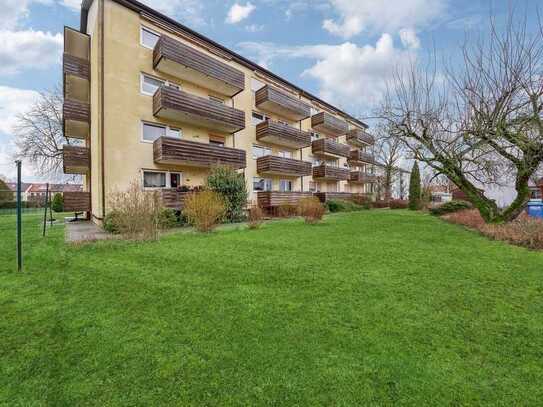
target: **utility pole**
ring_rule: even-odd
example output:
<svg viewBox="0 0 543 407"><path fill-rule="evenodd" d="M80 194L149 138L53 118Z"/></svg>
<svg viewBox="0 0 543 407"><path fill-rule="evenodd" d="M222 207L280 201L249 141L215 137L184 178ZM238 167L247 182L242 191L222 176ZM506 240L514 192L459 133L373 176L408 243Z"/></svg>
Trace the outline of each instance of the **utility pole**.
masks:
<svg viewBox="0 0 543 407"><path fill-rule="evenodd" d="M17 265L18 271L22 271L22 224L22 218L21 214L22 210L21 199L21 160L16 161L17 171L17 189L16 193L17 205L17 213L16 217L17 223Z"/></svg>

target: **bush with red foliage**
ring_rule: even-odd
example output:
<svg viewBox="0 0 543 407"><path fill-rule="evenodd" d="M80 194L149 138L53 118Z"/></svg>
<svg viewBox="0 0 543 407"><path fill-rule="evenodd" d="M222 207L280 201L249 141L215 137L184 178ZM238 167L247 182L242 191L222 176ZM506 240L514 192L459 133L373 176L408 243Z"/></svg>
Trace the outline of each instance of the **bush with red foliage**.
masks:
<svg viewBox="0 0 543 407"><path fill-rule="evenodd" d="M394 199L389 202L389 205L390 209L407 209L408 207L409 202L406 200Z"/></svg>

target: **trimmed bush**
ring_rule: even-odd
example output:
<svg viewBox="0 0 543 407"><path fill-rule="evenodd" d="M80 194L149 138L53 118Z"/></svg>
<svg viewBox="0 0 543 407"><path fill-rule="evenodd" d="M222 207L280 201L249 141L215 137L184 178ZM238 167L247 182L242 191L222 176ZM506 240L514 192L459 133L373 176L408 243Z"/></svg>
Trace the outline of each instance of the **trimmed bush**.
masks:
<svg viewBox="0 0 543 407"><path fill-rule="evenodd" d="M409 204L408 206L410 210L417 210L421 208L421 201L422 197L421 192L421 181L419 167L417 161L415 161L412 169L410 177L409 192Z"/></svg>
<svg viewBox="0 0 543 407"><path fill-rule="evenodd" d="M51 205L52 210L56 212L63 212L64 206L64 204L63 195L59 193L55 193Z"/></svg>
<svg viewBox="0 0 543 407"><path fill-rule="evenodd" d="M209 189L223 196L226 211L225 216L226 220L233 222L244 220L244 209L248 198L248 194L245 181L243 174L239 174L230 167L220 166L212 168L207 180L207 185Z"/></svg>
<svg viewBox="0 0 543 407"><path fill-rule="evenodd" d="M308 197L300 200L298 207L298 211L300 215L304 218L305 222L309 224L313 224L321 221L325 213L325 209L317 197Z"/></svg>
<svg viewBox="0 0 543 407"><path fill-rule="evenodd" d="M327 208L331 213L340 212L349 212L358 211L366 209L366 208L353 202L342 200L330 200L325 203Z"/></svg>
<svg viewBox="0 0 543 407"><path fill-rule="evenodd" d="M258 229L261 227L263 220L263 212L261 208L257 205L256 206L252 206L248 211L248 225L249 229Z"/></svg>
<svg viewBox="0 0 543 407"><path fill-rule="evenodd" d="M466 201L456 200L448 202L434 208L430 209L430 212L434 215L439 216L460 211L463 210L472 208L472 204Z"/></svg>
<svg viewBox="0 0 543 407"><path fill-rule="evenodd" d="M223 220L226 214L226 209L225 200L220 194L213 191L204 191L202 192L190 194L185 200L183 212L187 219L188 223L195 227L199 232L210 232Z"/></svg>

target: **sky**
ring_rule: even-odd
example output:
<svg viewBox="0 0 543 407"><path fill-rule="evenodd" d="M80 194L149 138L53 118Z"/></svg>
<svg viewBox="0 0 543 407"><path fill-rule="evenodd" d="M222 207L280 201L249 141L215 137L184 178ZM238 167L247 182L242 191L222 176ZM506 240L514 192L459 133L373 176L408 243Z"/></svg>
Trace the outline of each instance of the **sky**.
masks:
<svg viewBox="0 0 543 407"><path fill-rule="evenodd" d="M490 13L498 17L506 13L509 0L233 0L143 0L141 1L218 42L357 117L368 117L380 101L387 81L394 69L412 58L436 52L454 63L466 34L480 29L487 21ZM17 115L28 109L40 93L61 84L61 61L64 25L79 28L80 0L0 0L0 174L10 179L14 177L13 155L15 150L13 131ZM23 163L23 172L25 181L41 180L28 163ZM534 10L539 0L527 0L522 3Z"/></svg>

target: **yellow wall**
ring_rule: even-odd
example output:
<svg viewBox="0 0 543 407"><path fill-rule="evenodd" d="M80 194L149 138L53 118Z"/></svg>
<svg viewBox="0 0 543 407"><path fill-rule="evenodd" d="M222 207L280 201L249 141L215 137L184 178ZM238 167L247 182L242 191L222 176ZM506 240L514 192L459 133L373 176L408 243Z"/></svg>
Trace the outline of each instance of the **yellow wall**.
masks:
<svg viewBox="0 0 543 407"><path fill-rule="evenodd" d="M104 59L105 66L104 91L105 120L104 143L104 165L106 198L108 192L125 189L132 180L141 181L141 169L182 172L184 185L201 185L205 182L206 170L184 166L158 165L153 162L153 144L141 141L141 121L160 123L182 129L184 139L207 143L210 131L190 125L156 119L152 113L152 97L140 94L140 76L142 72L179 84L184 91L206 97L214 92L152 69L152 50L140 45L140 29L143 25L158 32L174 36L178 40L193 46L184 39L166 31L144 19L138 14L110 0L103 0L105 7L105 36ZM252 157L252 145L257 144L271 147L274 154L287 148L264 143L256 142L255 126L251 123L252 110L256 111L251 84L253 77L264 83L262 78L249 69L234 62L218 57L199 47L200 51L231 65L245 74L245 90L231 99L226 98L226 104L245 111L247 127L234 135L222 134L226 141L226 146L244 149L247 153L247 167L244 172L251 201L256 199L252 184L253 176L259 176L256 172L256 161ZM102 217L101 194L100 141L100 89L98 85L100 64L98 19L99 13L91 9L89 27L92 32L91 51L92 80L91 91L92 121L91 125L92 189L93 214L98 218ZM304 177L303 186L300 177L275 177L265 177L273 179L273 190L279 189L279 179L290 179L294 181L294 190L308 190L311 177ZM303 159L311 162L311 147L303 150ZM302 130L310 130L310 118L302 122ZM342 181L337 190L345 192L347 183ZM261 111L270 118L286 120L270 113ZM321 191L331 190L330 185L321 183ZM292 150L294 158L300 159L300 150ZM352 186L351 191L362 192L362 187ZM92 7L96 9L102 0L96 0ZM290 122L296 128L300 127L300 122ZM339 161L341 167L347 160L343 159ZM338 141L345 142L345 135Z"/></svg>

